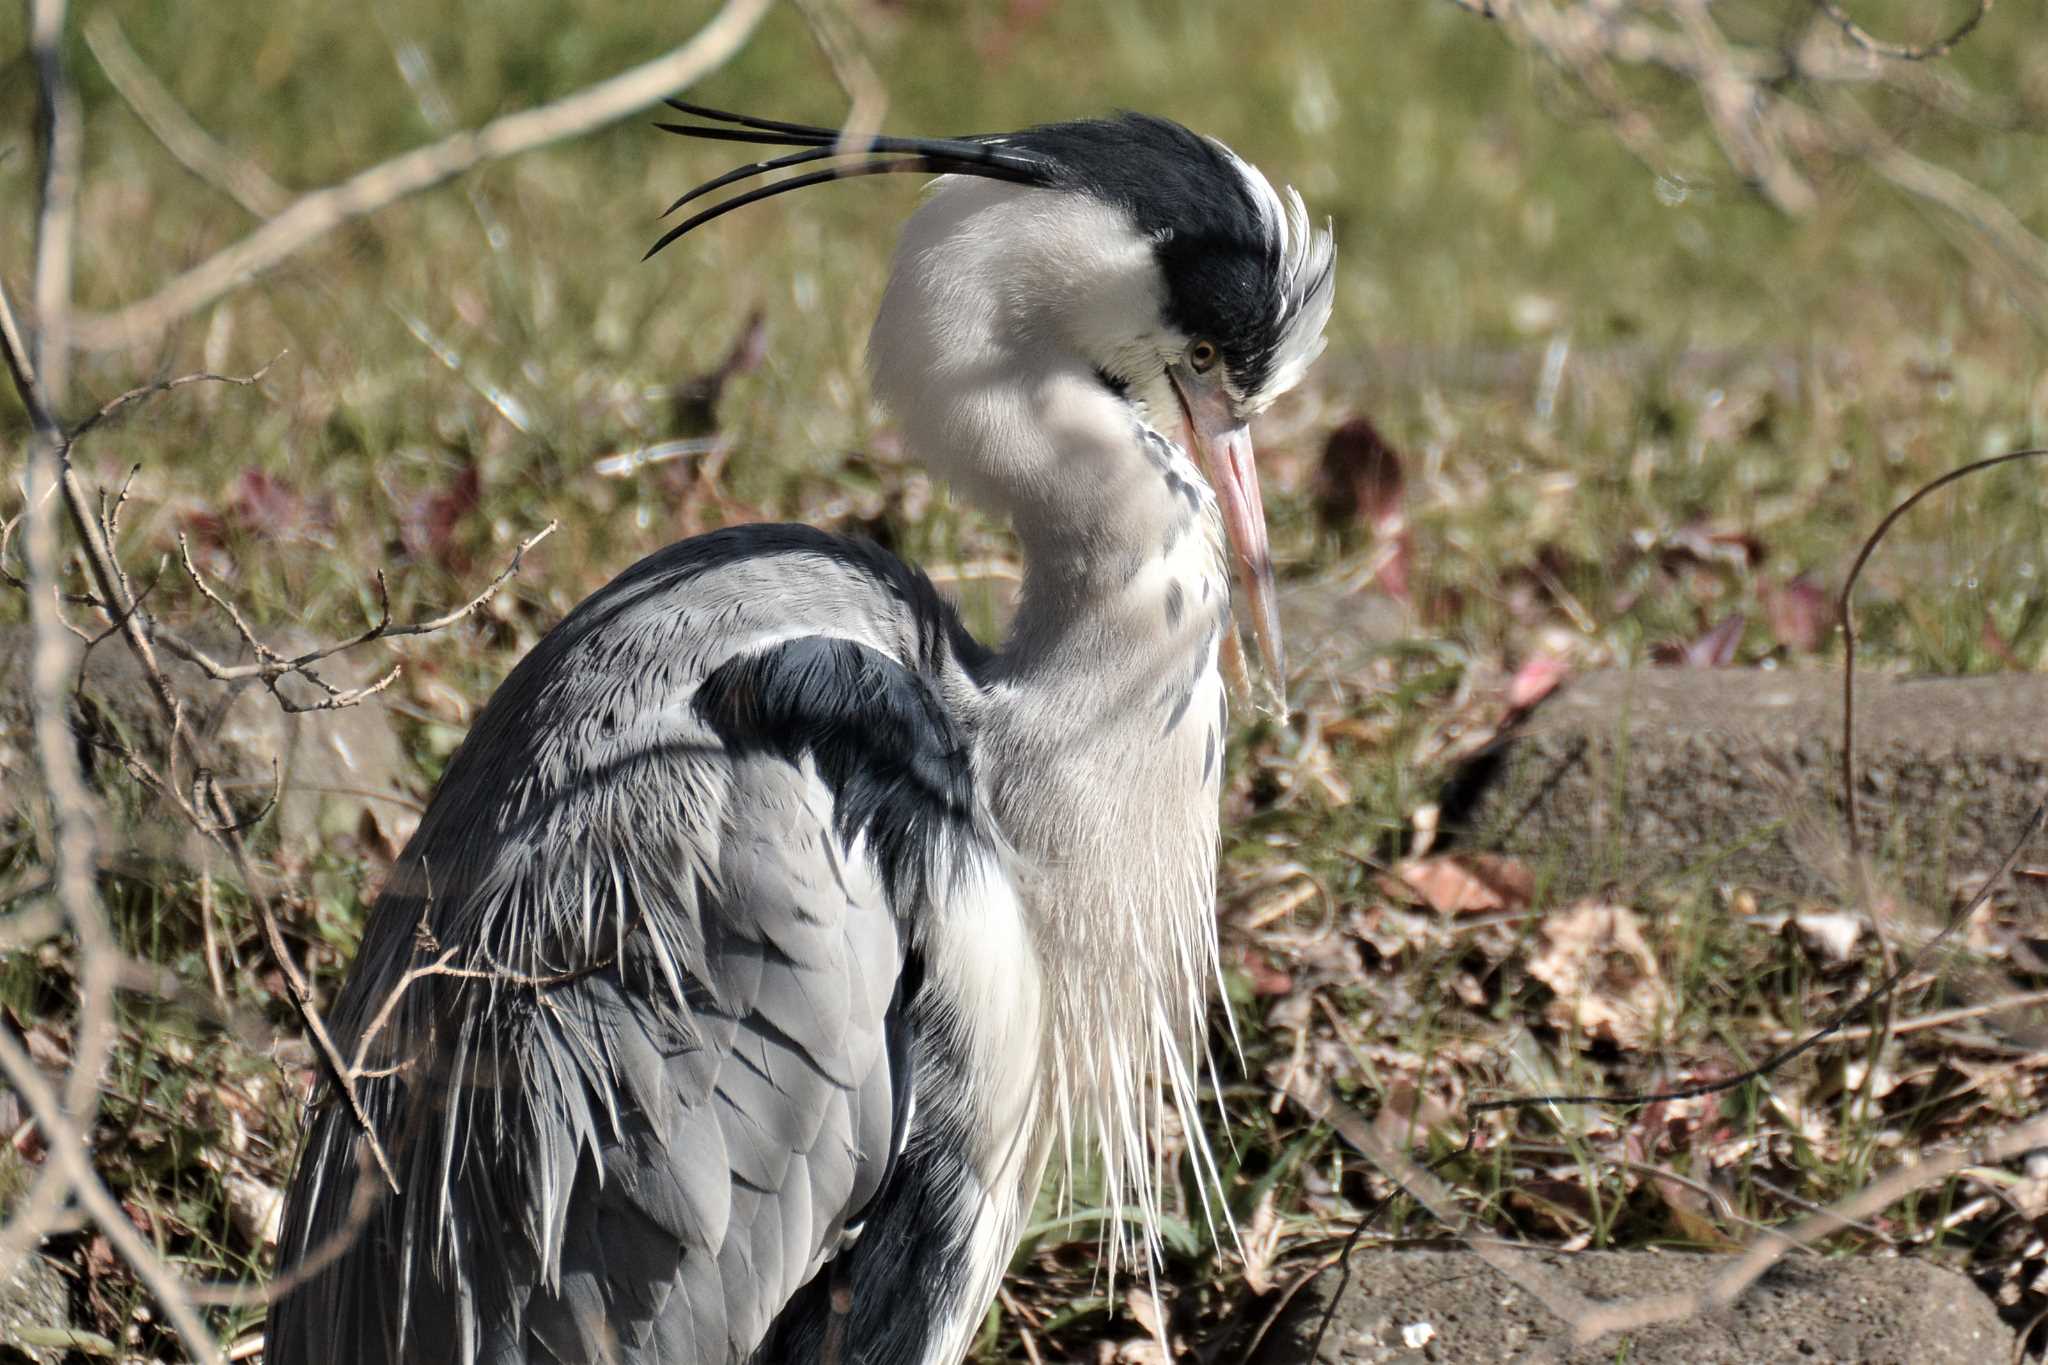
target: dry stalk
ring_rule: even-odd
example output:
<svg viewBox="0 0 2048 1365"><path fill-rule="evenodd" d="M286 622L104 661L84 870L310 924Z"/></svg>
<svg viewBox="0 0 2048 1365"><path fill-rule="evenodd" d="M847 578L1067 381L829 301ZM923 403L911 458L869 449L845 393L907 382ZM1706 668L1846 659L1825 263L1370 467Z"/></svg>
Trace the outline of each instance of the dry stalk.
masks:
<svg viewBox="0 0 2048 1365"><path fill-rule="evenodd" d="M1486 1237L1466 1236L1472 1221L1457 1206L1455 1193L1432 1172L1380 1137L1365 1117L1335 1098L1321 1081L1298 1074L1288 1085L1288 1096L1308 1114L1325 1123L1451 1233L1510 1283L1514 1283L1569 1324L1592 1311L1592 1303L1513 1247Z"/></svg>
<svg viewBox="0 0 2048 1365"><path fill-rule="evenodd" d="M81 26L85 42L114 89L176 161L199 180L231 198L253 217L267 219L282 211L292 196L256 163L223 147L182 107L136 53L110 10L98 9Z"/></svg>
<svg viewBox="0 0 2048 1365"><path fill-rule="evenodd" d="M82 133L78 98L65 70L63 47L67 0L28 0L30 51L36 73L41 147L33 295L36 325L29 356L47 405L60 410L67 400L69 384L71 302L75 254L75 226Z"/></svg>
<svg viewBox="0 0 2048 1365"><path fill-rule="evenodd" d="M16 1216L0 1227L0 1273L6 1277L51 1228L69 1198L76 1198L113 1245L122 1251L196 1359L217 1360L217 1349L173 1273L164 1266L93 1172L83 1137L97 1119L101 1077L114 1044L113 999L121 959L96 888L97 811L81 768L66 709L71 677L58 592L62 555L52 495L64 475L65 439L20 333L4 288L0 288L0 348L30 417L25 543L28 594L35 641L31 662L31 698L36 747L57 846L56 897L79 945L79 1016L72 1068L60 1095L52 1090L14 1039L0 1031L0 1068L37 1117L51 1155Z"/></svg>
<svg viewBox="0 0 2048 1365"><path fill-rule="evenodd" d="M272 269L333 229L456 177L480 165L586 134L652 105L723 65L740 49L771 6L771 0L727 0L718 13L687 42L660 57L555 102L498 118L475 130L464 130L363 171L338 184L309 193L283 208L246 237L172 279L151 296L108 313L80 315L73 320L72 343L88 349L106 349L154 339L168 327Z"/></svg>

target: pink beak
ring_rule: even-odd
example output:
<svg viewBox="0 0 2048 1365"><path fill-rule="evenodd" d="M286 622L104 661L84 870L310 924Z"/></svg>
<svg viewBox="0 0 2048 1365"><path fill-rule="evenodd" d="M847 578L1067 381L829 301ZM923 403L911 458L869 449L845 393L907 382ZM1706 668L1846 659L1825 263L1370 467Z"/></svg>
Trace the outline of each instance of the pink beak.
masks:
<svg viewBox="0 0 2048 1365"><path fill-rule="evenodd" d="M1191 449L1216 497L1245 598L1270 693L1284 705L1285 662L1275 596L1274 571L1253 448L1246 422L1235 413L1223 385L1181 363L1167 369L1187 417Z"/></svg>

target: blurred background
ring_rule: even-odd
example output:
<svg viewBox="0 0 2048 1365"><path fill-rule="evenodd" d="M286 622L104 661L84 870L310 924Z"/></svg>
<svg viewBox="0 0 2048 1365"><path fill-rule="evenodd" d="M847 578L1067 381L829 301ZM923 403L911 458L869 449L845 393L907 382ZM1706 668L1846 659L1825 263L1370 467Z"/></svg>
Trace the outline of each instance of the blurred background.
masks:
<svg viewBox="0 0 2048 1365"><path fill-rule="evenodd" d="M1137 1350L1146 1310L1207 1331L1290 1256L1315 1254L1377 1192L1324 1131L1268 1104L1259 1078L1304 1050L1366 1100L1406 1087L1409 1118L1427 1131L1478 1085L1642 1081L1749 1028L1757 1039L1853 986L1735 924L1706 883L1630 888L1679 1009L1656 1055L1560 1034L1515 935L1485 946L1383 916L1333 958L1300 918L1391 914L1387 879L1455 765L1554 678L1617 665L1839 667L1830 605L1859 542L1899 498L1952 466L2048 436L2048 31L2036 6L1859 0L1847 16L1789 0L1542 2L1491 19L1456 0L819 1L775 7L743 50L688 98L772 117L837 125L849 106L837 73L869 71L894 132L980 132L1131 107L1216 135L1335 223L1340 277L1325 359L1257 433L1299 675L1291 720L1249 724L1236 745L1223 890L1244 1048L1217 1082L1253 1252L1212 1249L1190 1204L1165 1308L1109 1299L1091 1277L1094 1225L1048 1217L978 1350L984 1360L1023 1359L1019 1323L1054 1356ZM326 235L267 275L139 340L93 324L242 237L293 199L437 137L566 95L684 41L714 7L555 0L170 5L75 4L65 45L83 111L71 417L132 386L197 370L264 375L255 387L186 387L79 448L88 482L132 484L118 549L145 580L187 539L196 567L269 638L338 639L376 619L379 569L401 620L464 602L544 523L560 522L498 598L452 629L373 650L358 680L406 665L349 733L364 762L258 841L294 944L322 991L339 981L374 889L447 756L508 666L575 602L649 549L729 521L789 517L875 538L926 565L984 631L997 628L1017 566L1006 536L912 469L867 392L861 355L897 228L918 197L909 176L826 186L728 217L643 264L667 202L743 156L659 133L654 112L476 171ZM108 776L122 847L104 887L125 950L275 1030L256 1042L159 993L124 996L96 1151L140 1227L193 1276L260 1277L309 1065L233 878ZM1861 589L1864 663L1907 672L2038 671L2048 639L2040 473L2026 462L1961 485L1895 534ZM1578 1164L1542 1207L1509 1201L1505 1155L1454 1168L1486 1214L1553 1241L1621 1245L1707 1233L1598 1160L1623 1137L1586 1129L1563 1137ZM35 248L36 96L20 16L0 22L0 274L20 301ZM173 1355L140 1290L85 1229L50 1240L75 1325L125 1349ZM60 1064L82 989L63 938L0 946L0 1011ZM1809 1201L1856 1187L1887 1119L1858 1110L1783 1158ZM173 566L151 607L182 630L234 634ZM29 876L46 833L27 804L9 811L0 871ZM0 1210L25 1187L41 1157L23 1141L0 1153ZM183 115L214 145L199 174L155 132ZM260 1308L210 1309L222 1341L253 1340ZM1792 1207L1737 1179L1745 1214L1767 1221ZM269 737L242 753L253 790L267 780ZM27 419L0 397L11 462Z"/></svg>

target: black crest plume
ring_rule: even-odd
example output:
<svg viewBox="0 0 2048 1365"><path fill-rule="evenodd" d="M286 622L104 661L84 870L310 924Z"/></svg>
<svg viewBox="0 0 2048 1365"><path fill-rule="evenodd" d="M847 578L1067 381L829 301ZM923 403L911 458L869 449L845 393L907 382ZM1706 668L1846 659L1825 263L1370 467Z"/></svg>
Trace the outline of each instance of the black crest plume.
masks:
<svg viewBox="0 0 2048 1365"><path fill-rule="evenodd" d="M951 138L909 138L878 134L860 146L842 149L840 130L753 117L670 99L666 104L700 123L657 123L663 131L701 139L801 149L782 156L743 165L685 193L664 210L664 217L686 204L740 182L814 162L838 162L826 168L761 185L710 206L667 230L645 254L649 257L692 230L731 211L772 196L837 179L888 173L963 174L1044 187L1056 180L1057 168L1048 158L1009 143L1009 135L983 134Z"/></svg>

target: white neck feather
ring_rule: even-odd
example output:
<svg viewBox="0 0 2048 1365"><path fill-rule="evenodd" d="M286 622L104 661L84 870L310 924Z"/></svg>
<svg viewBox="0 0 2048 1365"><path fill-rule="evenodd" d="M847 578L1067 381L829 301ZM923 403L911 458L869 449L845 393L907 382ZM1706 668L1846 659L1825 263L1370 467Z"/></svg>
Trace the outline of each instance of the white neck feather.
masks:
<svg viewBox="0 0 2048 1365"><path fill-rule="evenodd" d="M994 813L1028 870L1025 900L1048 972L1050 1122L1100 1151L1112 1203L1154 1210L1148 1144L1159 1138L1170 1102L1197 1143L1192 1062L1217 964L1213 907L1224 696L1215 660L1228 620L1228 578L1214 496L1179 446L1146 434L1141 420L1178 432L1179 414L1161 359L1176 342L1159 324L1161 284L1150 246L1116 210L1075 195L949 177L907 226L869 348L876 393L894 412L910 449L929 469L1014 525L1026 555L1025 599L995 671L979 756ZM1119 396L1103 383L1096 369L1159 376Z"/></svg>

